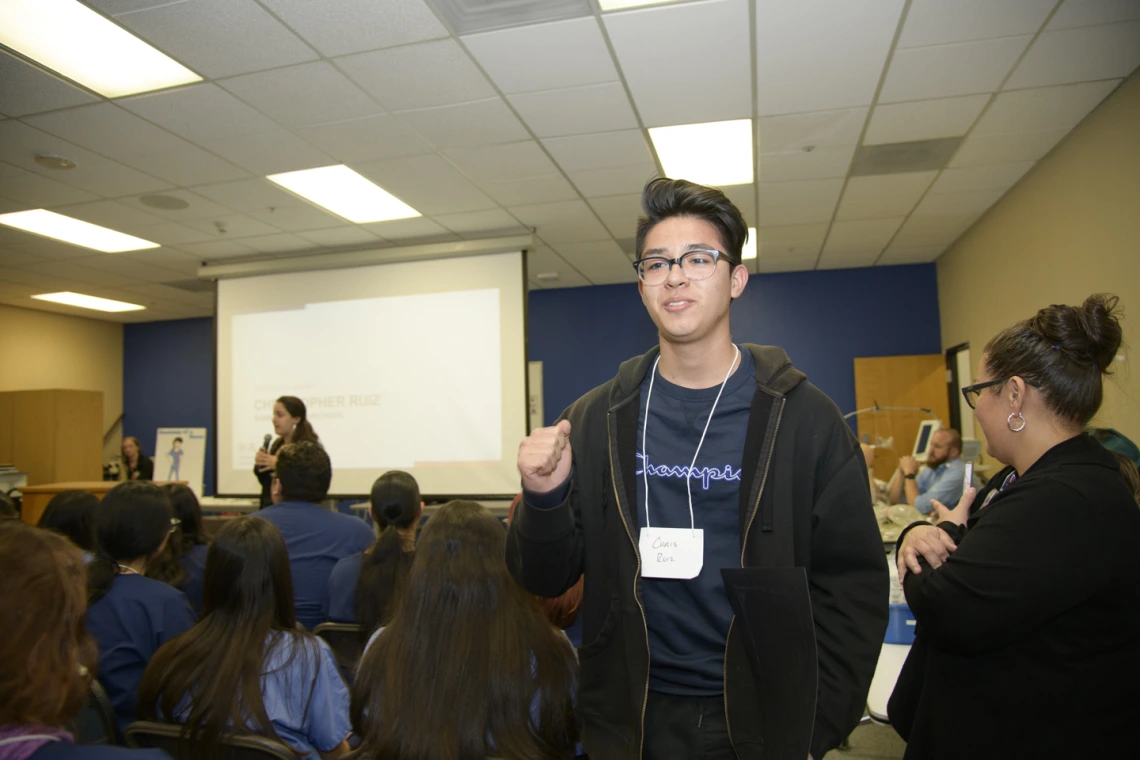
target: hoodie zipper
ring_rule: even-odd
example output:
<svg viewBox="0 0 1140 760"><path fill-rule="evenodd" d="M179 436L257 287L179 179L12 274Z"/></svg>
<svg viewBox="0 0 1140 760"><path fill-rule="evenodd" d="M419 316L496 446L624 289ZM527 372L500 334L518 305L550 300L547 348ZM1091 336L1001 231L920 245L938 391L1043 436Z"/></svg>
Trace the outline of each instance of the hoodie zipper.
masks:
<svg viewBox="0 0 1140 760"><path fill-rule="evenodd" d="M765 461L761 482L756 501L751 510L742 541L742 548L740 560L741 569L745 566L746 549L748 537L762 498L766 484L779 427L782 420L782 415L786 401L786 397L780 397L775 428L773 429L772 442ZM735 620L735 614L730 621L730 626L726 639L723 670L724 676L723 698L727 733L734 752L736 752L729 720L727 678L727 666L728 646Z"/></svg>
<svg viewBox="0 0 1140 760"><path fill-rule="evenodd" d="M642 757L644 746L644 726L648 695L649 647L647 621L644 607L641 598L639 584L641 565L640 552L637 544L633 539L621 502L621 495L614 480L614 495L617 503L619 515L637 557L637 567L634 578L633 585L634 595L641 613L645 638L645 649L647 656L647 666L645 686L639 728L639 745L638 758ZM607 447L612 472L620 472L618 463L613 456L613 446L611 422L611 415L607 413Z"/></svg>

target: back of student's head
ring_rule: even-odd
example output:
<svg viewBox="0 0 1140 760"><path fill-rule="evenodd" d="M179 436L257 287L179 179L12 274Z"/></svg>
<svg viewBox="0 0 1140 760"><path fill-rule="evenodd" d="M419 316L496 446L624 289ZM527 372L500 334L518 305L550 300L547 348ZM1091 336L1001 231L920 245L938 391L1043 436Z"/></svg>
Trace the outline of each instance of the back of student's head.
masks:
<svg viewBox="0 0 1140 760"><path fill-rule="evenodd" d="M85 551L93 551L95 547L93 524L95 513L100 501L91 491L81 490L65 490L57 494L50 500L39 521L38 526L66 536L79 548Z"/></svg>
<svg viewBox="0 0 1140 760"><path fill-rule="evenodd" d="M203 530L201 510L199 502L193 490L184 484L174 483L169 483L161 486L170 499L173 509L174 517L180 521L179 528L179 545L175 547L177 556L184 555L193 546L207 543Z"/></svg>
<svg viewBox="0 0 1140 760"><path fill-rule="evenodd" d="M487 509L473 502L455 501L440 507L421 533L407 584L390 621L365 654L352 689L352 724L362 737L361 758L424 757L463 760L491 755L515 758L569 757L576 735L572 714L575 663L569 643L547 623L530 595L514 582L505 565L505 530ZM424 705L447 705L456 709L424 709ZM537 703L532 724L532 703Z"/></svg>
<svg viewBox="0 0 1140 760"><path fill-rule="evenodd" d="M402 471L389 471L380 476L374 483L371 491L370 508L374 520L382 529L381 535L363 560L355 598L356 617L361 626L361 637L365 640L377 628L385 624L394 601L403 592L408 568L406 553L409 548L398 531L407 531L415 526L421 515L421 497L417 481L409 474Z"/></svg>
<svg viewBox="0 0 1140 760"><path fill-rule="evenodd" d="M118 566L141 559L149 559L155 556L163 546L171 530L173 512L169 498L161 488L153 483L141 481L129 481L121 483L108 491L96 511L94 520L96 543L95 557L89 565L89 603L94 604L110 589Z"/></svg>
<svg viewBox="0 0 1140 760"><path fill-rule="evenodd" d="M15 521L3 521L0 526L0 613L3 617L2 651L0 658L0 725L40 725L59 726L70 720L82 707L97 659L96 647L84 626L86 570L81 552L62 536Z"/></svg>
<svg viewBox="0 0 1140 760"><path fill-rule="evenodd" d="M742 261L743 248L748 236L748 227L740 211L720 189L696 184L685 180L659 177L651 180L644 186L641 202L645 216L638 219L636 231L636 254L639 259L643 254L647 235L657 224L667 219L679 217L691 217L705 221L716 230L724 247L723 253L731 265L735 266Z"/></svg>
<svg viewBox="0 0 1140 760"><path fill-rule="evenodd" d="M261 678L274 633L279 643L296 643L300 646L316 646L310 635L295 629L292 583L286 546L278 529L268 521L253 517L240 517L228 522L215 536L208 551L205 570L202 616L195 627L161 647L152 657L139 686L139 716L147 720L175 714L183 697L191 695L189 711L184 718L184 735L198 743L202 757L212 757L227 726L250 722L257 731L273 738L277 736L268 717L261 692ZM299 689L312 685L296 684Z"/></svg>
<svg viewBox="0 0 1140 760"><path fill-rule="evenodd" d="M322 501L327 495L332 475L331 461L321 444L311 441L286 444L279 450L275 467L275 477L280 481L283 501L310 502L314 503Z"/></svg>

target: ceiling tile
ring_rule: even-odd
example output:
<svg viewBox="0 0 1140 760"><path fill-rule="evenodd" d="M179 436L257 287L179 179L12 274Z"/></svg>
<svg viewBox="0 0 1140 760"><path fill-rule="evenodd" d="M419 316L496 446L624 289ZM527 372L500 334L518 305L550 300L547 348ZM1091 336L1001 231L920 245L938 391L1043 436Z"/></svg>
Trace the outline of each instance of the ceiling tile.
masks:
<svg viewBox="0 0 1140 760"><path fill-rule="evenodd" d="M979 135L1001 134L1062 129L1072 129L1115 88L1119 80L1105 81L1001 92L974 129L972 136Z"/></svg>
<svg viewBox="0 0 1140 760"><path fill-rule="evenodd" d="M760 257L753 263L758 274L782 273L790 272L809 271L814 270L817 256L813 255L800 256Z"/></svg>
<svg viewBox="0 0 1140 760"><path fill-rule="evenodd" d="M1127 77L1140 65L1140 20L1107 25L1048 31L1039 36L1006 84L1008 89Z"/></svg>
<svg viewBox="0 0 1140 760"><path fill-rule="evenodd" d="M284 231L312 230L340 226L346 224L345 220L282 189L265 179L259 179L196 187L196 192L230 208Z"/></svg>
<svg viewBox="0 0 1140 760"><path fill-rule="evenodd" d="M184 65L209 78L218 78L317 59L319 55L253 0L195 0L195 2L176 2L116 16L117 22Z"/></svg>
<svg viewBox="0 0 1140 760"><path fill-rule="evenodd" d="M382 110L369 96L329 63L321 61L250 74L223 80L219 83L235 95L286 127L292 127L341 121L379 114Z"/></svg>
<svg viewBox="0 0 1140 760"><path fill-rule="evenodd" d="M434 217L437 222L451 231L461 235L468 235L476 233L485 233L512 230L518 232L527 229L503 209L491 209L486 211L469 212L460 214L438 215Z"/></svg>
<svg viewBox="0 0 1140 760"><path fill-rule="evenodd" d="M399 112L398 117L439 150L489 145L529 139L529 133L501 98L491 98L484 100L448 106Z"/></svg>
<svg viewBox="0 0 1140 760"><path fill-rule="evenodd" d="M141 282L143 278L122 273L114 272L108 272L89 267L84 263L87 259L77 261L72 260L64 261L50 261L24 266L25 271L50 277L59 277L87 284L114 287Z"/></svg>
<svg viewBox="0 0 1140 760"><path fill-rule="evenodd" d="M1032 38L1030 35L900 50L896 51L879 96L879 103L931 99L996 91Z"/></svg>
<svg viewBox="0 0 1140 760"><path fill-rule="evenodd" d="M528 277L533 280L538 274L547 273L558 273L561 277L569 273L578 274L573 266L550 248L546 246L537 246L527 252L527 267ZM545 286L548 283L541 283Z"/></svg>
<svg viewBox="0 0 1140 760"><path fill-rule="evenodd" d="M545 139L542 143L562 168L568 171L573 170L594 169L625 165L653 165L653 158L642 131L630 130Z"/></svg>
<svg viewBox="0 0 1140 760"><path fill-rule="evenodd" d="M123 202L144 210L151 214L173 222L183 223L194 220L219 218L233 213L233 210L213 202L202 196L188 190L170 190L162 194L187 202L188 206L182 209L165 209L146 206L137 198L123 199Z"/></svg>
<svg viewBox="0 0 1140 760"><path fill-rule="evenodd" d="M0 267L19 267L44 261L42 257L37 256L33 254L5 248L0 245Z"/></svg>
<svg viewBox="0 0 1140 760"><path fill-rule="evenodd" d="M847 176L855 149L855 145L815 147L809 151L804 149L782 153L766 153L759 156L758 179L763 182L778 182L815 179L840 178Z"/></svg>
<svg viewBox="0 0 1140 760"><path fill-rule="evenodd" d="M966 214L949 216L927 216L913 215L907 219L892 241L892 247L904 248L909 247L923 247L939 245L948 245L953 242L977 220L979 214Z"/></svg>
<svg viewBox="0 0 1140 760"><path fill-rule="evenodd" d="M417 241L432 242L436 240L457 240L457 237L432 220L423 217L360 225L370 231L388 240L397 241Z"/></svg>
<svg viewBox="0 0 1140 760"><path fill-rule="evenodd" d="M386 115L380 115L364 118L326 124L294 128L293 132L328 155L344 163L351 163L431 153L432 149L430 145L393 117Z"/></svg>
<svg viewBox="0 0 1140 760"><path fill-rule="evenodd" d="M256 253L253 249L235 240L214 240L209 242L183 244L179 249L205 261L214 261L243 256L249 256Z"/></svg>
<svg viewBox="0 0 1140 760"><path fill-rule="evenodd" d="M614 236L619 238L634 234L637 221L644 213L641 207L641 192L613 196L590 198L589 204L606 227Z"/></svg>
<svg viewBox="0 0 1140 760"><path fill-rule="evenodd" d="M997 188L992 189L956 192L928 193L914 210L917 215L940 216L948 216L964 214L979 214L987 210L1005 194L1005 189Z"/></svg>
<svg viewBox="0 0 1140 760"><path fill-rule="evenodd" d="M0 50L0 113L10 116L20 116L95 102L99 99L95 96L4 51Z"/></svg>
<svg viewBox="0 0 1140 760"><path fill-rule="evenodd" d="M101 200L92 202L58 207L57 212L76 219L143 237L138 228L161 224L162 218L148 213L137 206L113 200Z"/></svg>
<svg viewBox="0 0 1140 760"><path fill-rule="evenodd" d="M279 128L274 122L214 84L201 84L118 100L117 104L131 112L174 133L193 141L209 140L229 136L271 131Z"/></svg>
<svg viewBox="0 0 1140 760"><path fill-rule="evenodd" d="M310 0L261 0L263 4L324 55L329 57L406 44L448 36L447 30L422 0L337 0L335 10L321 3L315 3Z"/></svg>
<svg viewBox="0 0 1140 760"><path fill-rule="evenodd" d="M357 226L345 226L328 229L307 231L297 233L300 237L316 245L330 248L354 246L363 246L380 243L378 236L369 231Z"/></svg>
<svg viewBox="0 0 1140 760"><path fill-rule="evenodd" d="M173 305L188 306L197 303L201 300L202 293L189 291L156 282L142 283L124 286L121 291L132 295L136 300L141 297L152 303L159 304L169 307Z"/></svg>
<svg viewBox="0 0 1140 760"><path fill-rule="evenodd" d="M250 217L237 214L232 214L215 219L205 220L199 220L186 222L187 226L211 235L217 241L275 234L280 230ZM184 250L191 249L196 244L180 246ZM242 245L246 245L243 240Z"/></svg>
<svg viewBox="0 0 1140 760"><path fill-rule="evenodd" d="M497 202L505 206L510 206L534 203L543 203L577 199L579 195L563 174L558 173L535 177L530 177L514 180L485 181L481 183L481 188Z"/></svg>
<svg viewBox="0 0 1140 760"><path fill-rule="evenodd" d="M195 275L200 264L200 260L191 255L181 251L164 248L144 251L128 252L114 255L118 259L149 264L169 270L181 275L182 279L186 279L186 275Z"/></svg>
<svg viewBox="0 0 1140 760"><path fill-rule="evenodd" d="M0 227L0 245L6 249L21 253L37 256L42 260L68 260L92 256L99 253L93 250L6 227Z"/></svg>
<svg viewBox="0 0 1140 760"><path fill-rule="evenodd" d="M638 123L624 88L620 81L600 84L513 95L509 97L511 104L535 134L540 138L637 128Z"/></svg>
<svg viewBox="0 0 1140 760"><path fill-rule="evenodd" d="M32 269L0 268L0 281L33 287L40 293L67 290L81 292L91 284L72 277L46 273ZM31 265L33 267L39 267L43 263Z"/></svg>
<svg viewBox="0 0 1140 760"><path fill-rule="evenodd" d="M525 26L463 36L459 38L503 93L510 94L617 81L618 75L596 20L592 17Z"/></svg>
<svg viewBox="0 0 1140 760"><path fill-rule="evenodd" d="M836 216L836 220L848 220L899 217L909 214L922 195L930 186L937 175L938 171L927 171L902 174L853 177L848 182Z"/></svg>
<svg viewBox="0 0 1140 760"><path fill-rule="evenodd" d="M864 106L871 105L895 33L904 3L900 0L756 0L756 76L757 114L763 116Z"/></svg>
<svg viewBox="0 0 1140 760"><path fill-rule="evenodd" d="M816 256L821 250L830 224L809 224L807 225L797 225L762 227L757 230L758 258L767 258L789 256Z"/></svg>
<svg viewBox="0 0 1140 760"><path fill-rule="evenodd" d="M615 166L566 172L569 179L585 197L589 198L615 195L641 191L648 181L659 174L654 164L646 162L640 165Z"/></svg>
<svg viewBox="0 0 1140 760"><path fill-rule="evenodd" d="M146 262L135 259L124 258L119 254L104 254L102 255L85 258L75 263L76 265L96 270L107 274L129 279L156 282L172 282L186 279L185 271L178 271L159 266L151 262ZM126 280L120 280L116 285L121 283L126 284Z"/></svg>
<svg viewBox="0 0 1140 760"><path fill-rule="evenodd" d="M948 166L954 168L992 164L1003 164L1037 160L1044 156L1069 133L1067 129L1009 134L971 135L961 145Z"/></svg>
<svg viewBox="0 0 1140 760"><path fill-rule="evenodd" d="M937 245L936 246L914 247L901 247L892 246L881 254L876 263L877 266L883 266L927 263L935 261L945 250L945 246Z"/></svg>
<svg viewBox="0 0 1140 760"><path fill-rule="evenodd" d="M779 226L830 222L844 182L840 178L776 183L759 183L757 193L759 207L760 223L765 226Z"/></svg>
<svg viewBox="0 0 1140 760"><path fill-rule="evenodd" d="M456 41L448 39L365 53L336 59L334 63L390 111L398 111L453 104L494 97L497 93Z"/></svg>
<svg viewBox="0 0 1140 760"><path fill-rule="evenodd" d="M832 225L824 246L823 253L824 259L831 255L860 255L870 253L878 254L885 248L904 221L903 217L896 218L868 219L849 221L836 221Z"/></svg>
<svg viewBox="0 0 1140 760"><path fill-rule="evenodd" d="M824 253L817 263L816 270L827 270L861 268L872 266L878 257L878 252L869 251L869 252L849 254L845 255Z"/></svg>
<svg viewBox="0 0 1140 760"><path fill-rule="evenodd" d="M1036 162L1029 161L1020 163L987 165L965 168L944 170L932 186L931 193L960 192L983 190L1000 190L1004 192L1014 185L1020 178L1034 166Z"/></svg>
<svg viewBox="0 0 1140 760"><path fill-rule="evenodd" d="M758 120L759 148L761 154L790 152L810 147L857 146L869 112L869 108L858 108L762 118Z"/></svg>
<svg viewBox="0 0 1140 760"><path fill-rule="evenodd" d="M874 110L863 141L864 145L886 144L961 136L966 134L990 99L990 94L975 95L877 106Z"/></svg>
<svg viewBox="0 0 1140 760"><path fill-rule="evenodd" d="M1065 0L1046 26L1048 30L1103 24L1140 19L1140 3L1135 0Z"/></svg>
<svg viewBox="0 0 1140 760"><path fill-rule="evenodd" d="M277 131L253 135L231 136L204 141L203 146L254 174L259 176L331 165L337 162L288 131Z"/></svg>
<svg viewBox="0 0 1140 760"><path fill-rule="evenodd" d="M749 4L747 0L711 0L699 3L661 6L604 15L603 21L643 124L648 127L747 118L752 116Z"/></svg>
<svg viewBox="0 0 1140 760"><path fill-rule="evenodd" d="M607 240L611 236L583 200L515 206L508 209L514 216L525 224L537 229L537 233L544 241L553 246L564 244Z"/></svg>
<svg viewBox="0 0 1140 760"><path fill-rule="evenodd" d="M438 214L457 213L493 208L496 204L466 177L441 157L434 154L393 159L365 164L355 167L359 172L424 215L431 216Z"/></svg>
<svg viewBox="0 0 1140 760"><path fill-rule="evenodd" d="M281 233L279 234L243 238L242 243L260 252L267 253L278 253L287 252L310 251L318 247L310 241L293 234Z"/></svg>
<svg viewBox="0 0 1140 760"><path fill-rule="evenodd" d="M1020 35L1035 34L1056 5L1056 0L1003 0L997 3L990 0L956 0L949 2L942 0L912 0L898 45L899 49Z"/></svg>
<svg viewBox="0 0 1140 760"><path fill-rule="evenodd" d="M462 171L477 182L517 179L534 176L542 176L555 172L556 168L539 144L533 141L527 141L498 145L448 150L444 152Z"/></svg>
<svg viewBox="0 0 1140 760"><path fill-rule="evenodd" d="M756 193L754 184L723 186L719 188L741 213L749 227L757 227L757 220L755 216L756 200Z"/></svg>
<svg viewBox="0 0 1140 760"><path fill-rule="evenodd" d="M95 200L98 196L37 174L12 167L0 179L0 196L26 205L33 208L57 206L72 203Z"/></svg>

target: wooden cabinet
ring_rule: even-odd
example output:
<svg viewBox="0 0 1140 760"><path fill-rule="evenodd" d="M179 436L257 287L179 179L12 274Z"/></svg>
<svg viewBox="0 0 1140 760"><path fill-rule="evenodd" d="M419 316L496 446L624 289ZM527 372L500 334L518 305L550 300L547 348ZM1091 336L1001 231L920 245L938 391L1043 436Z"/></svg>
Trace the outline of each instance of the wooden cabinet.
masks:
<svg viewBox="0 0 1140 760"><path fill-rule="evenodd" d="M54 389L0 392L0 462L14 464L17 469L27 473L29 486L70 481L98 481L102 478L103 392Z"/></svg>

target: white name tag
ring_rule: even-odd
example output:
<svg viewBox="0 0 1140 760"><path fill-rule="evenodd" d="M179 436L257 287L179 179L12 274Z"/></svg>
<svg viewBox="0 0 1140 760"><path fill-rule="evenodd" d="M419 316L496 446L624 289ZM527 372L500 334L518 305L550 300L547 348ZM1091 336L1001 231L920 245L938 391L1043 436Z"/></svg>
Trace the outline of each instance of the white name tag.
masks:
<svg viewBox="0 0 1140 760"><path fill-rule="evenodd" d="M699 574L703 566L703 530L687 528L651 528L641 528L639 542L642 565L641 577L654 578L691 579Z"/></svg>

